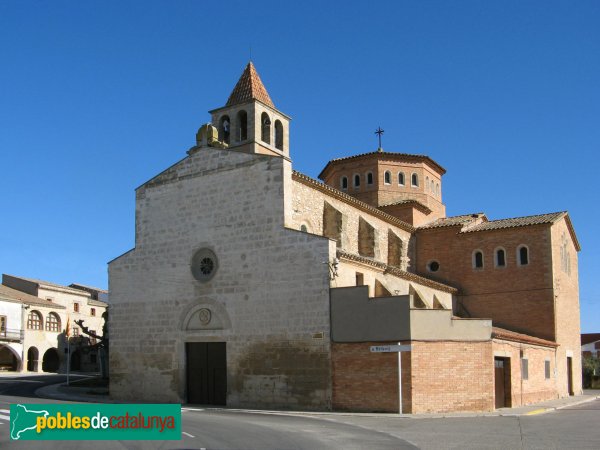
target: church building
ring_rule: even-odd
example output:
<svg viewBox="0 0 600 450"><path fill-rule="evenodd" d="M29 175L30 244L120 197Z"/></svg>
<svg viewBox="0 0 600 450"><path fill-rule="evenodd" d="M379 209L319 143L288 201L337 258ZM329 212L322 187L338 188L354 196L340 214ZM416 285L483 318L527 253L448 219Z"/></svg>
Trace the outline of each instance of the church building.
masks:
<svg viewBox="0 0 600 450"><path fill-rule="evenodd" d="M381 150L330 160L316 179L293 170L289 141L290 117L278 110L250 61L224 106L210 111L211 122L199 128L194 145L184 158L136 189L135 247L109 263L111 397L119 401L173 402L237 407L418 413L493 410L582 393L577 254L580 247L567 211L490 221L481 211L447 218L443 197L444 167L429 157Z"/></svg>

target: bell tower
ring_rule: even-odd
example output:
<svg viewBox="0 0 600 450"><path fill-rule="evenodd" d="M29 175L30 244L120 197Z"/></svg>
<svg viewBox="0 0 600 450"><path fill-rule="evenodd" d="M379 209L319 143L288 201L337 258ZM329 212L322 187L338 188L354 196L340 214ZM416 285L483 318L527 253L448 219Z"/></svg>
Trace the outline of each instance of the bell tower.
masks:
<svg viewBox="0 0 600 450"><path fill-rule="evenodd" d="M225 106L211 111L212 124L218 131L218 140L226 144L228 149L244 152L289 157L289 127L290 117L277 110L261 80L252 62L249 62L230 95Z"/></svg>

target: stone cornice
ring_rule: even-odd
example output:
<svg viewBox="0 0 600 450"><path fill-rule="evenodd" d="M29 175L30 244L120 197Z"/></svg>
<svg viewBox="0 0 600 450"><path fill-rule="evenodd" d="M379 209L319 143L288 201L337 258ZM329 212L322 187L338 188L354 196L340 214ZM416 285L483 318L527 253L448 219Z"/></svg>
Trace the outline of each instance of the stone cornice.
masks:
<svg viewBox="0 0 600 450"><path fill-rule="evenodd" d="M397 218L353 197L343 192L338 190L296 171L292 171L292 179L301 183L309 187L317 190L331 197L344 202L364 212L387 222L399 228L411 233L415 231L415 228L409 224Z"/></svg>
<svg viewBox="0 0 600 450"><path fill-rule="evenodd" d="M445 292L453 294L458 293L458 289L451 286L440 283L418 275L405 271L393 266L388 265L382 262L373 260L372 259L357 255L338 249L337 252L337 257L343 260L351 261L370 266L381 271L385 274L389 274L405 280L410 281Z"/></svg>

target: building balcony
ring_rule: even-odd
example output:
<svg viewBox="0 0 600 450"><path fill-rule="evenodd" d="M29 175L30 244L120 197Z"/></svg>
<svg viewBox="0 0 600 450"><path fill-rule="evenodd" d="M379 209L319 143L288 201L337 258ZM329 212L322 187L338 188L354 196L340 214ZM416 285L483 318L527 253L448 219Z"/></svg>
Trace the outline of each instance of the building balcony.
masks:
<svg viewBox="0 0 600 450"><path fill-rule="evenodd" d="M24 331L19 329L4 329L0 331L0 342L22 342L24 337Z"/></svg>

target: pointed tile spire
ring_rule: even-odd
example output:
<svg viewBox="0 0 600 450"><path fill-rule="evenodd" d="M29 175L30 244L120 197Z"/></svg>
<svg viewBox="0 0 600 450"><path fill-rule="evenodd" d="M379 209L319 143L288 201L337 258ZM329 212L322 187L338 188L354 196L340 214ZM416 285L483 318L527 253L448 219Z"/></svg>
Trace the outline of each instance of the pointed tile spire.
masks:
<svg viewBox="0 0 600 450"><path fill-rule="evenodd" d="M258 100L274 109L275 107L255 68L251 60L246 67L242 75L233 90L225 106L230 106L246 102L253 99Z"/></svg>

